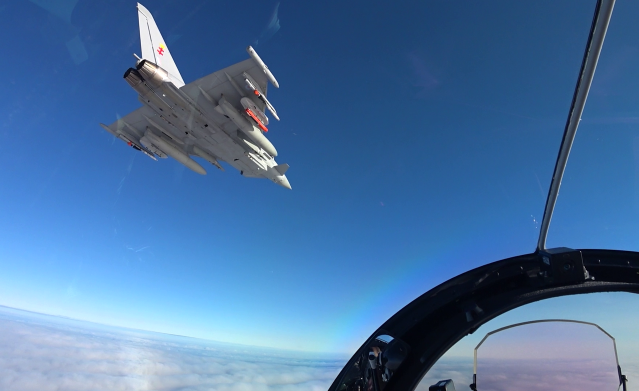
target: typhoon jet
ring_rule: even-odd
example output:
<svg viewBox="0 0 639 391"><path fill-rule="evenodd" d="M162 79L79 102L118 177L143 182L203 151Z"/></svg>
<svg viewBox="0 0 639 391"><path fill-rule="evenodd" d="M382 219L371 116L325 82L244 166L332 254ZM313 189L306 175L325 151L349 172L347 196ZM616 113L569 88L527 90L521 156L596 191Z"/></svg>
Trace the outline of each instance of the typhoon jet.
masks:
<svg viewBox="0 0 639 391"><path fill-rule="evenodd" d="M138 98L143 106L109 125L99 124L107 131L152 159L171 157L197 173L204 175L206 171L193 157L198 156L221 170L225 170L219 162L224 161L240 171L242 176L254 178L266 178L281 186L292 189L285 175L289 165L276 163L277 150L265 135L269 121L265 111L269 111L273 118L279 120L276 110L267 98L267 87L269 82L278 89L279 84L269 69L251 46L246 48L250 58L186 84L183 80L167 46L151 14L145 7L137 3L141 44L141 58L136 55L137 60L135 68L129 68L124 74L125 81L139 94Z"/></svg>

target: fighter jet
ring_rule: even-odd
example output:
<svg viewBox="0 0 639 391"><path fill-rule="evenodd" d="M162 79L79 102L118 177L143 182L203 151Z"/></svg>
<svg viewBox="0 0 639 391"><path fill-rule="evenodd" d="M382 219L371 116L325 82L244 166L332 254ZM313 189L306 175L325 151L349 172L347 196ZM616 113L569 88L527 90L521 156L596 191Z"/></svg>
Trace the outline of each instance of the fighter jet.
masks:
<svg viewBox="0 0 639 391"><path fill-rule="evenodd" d="M264 111L269 111L274 118L279 120L276 110L266 97L268 82L278 89L279 84L269 69L251 46L246 48L250 58L189 83L185 84L166 44L151 14L145 7L137 3L142 57L135 56L137 60L135 68L129 68L124 74L125 81L139 94L138 98L143 106L108 126L99 124L107 131L153 159L171 157L197 173L204 175L207 171L191 157L198 156L223 171L220 161L224 161L240 171L242 176L254 178L266 178L281 186L291 189L291 185L285 175L290 165L276 163L277 150L265 135L270 121Z"/></svg>

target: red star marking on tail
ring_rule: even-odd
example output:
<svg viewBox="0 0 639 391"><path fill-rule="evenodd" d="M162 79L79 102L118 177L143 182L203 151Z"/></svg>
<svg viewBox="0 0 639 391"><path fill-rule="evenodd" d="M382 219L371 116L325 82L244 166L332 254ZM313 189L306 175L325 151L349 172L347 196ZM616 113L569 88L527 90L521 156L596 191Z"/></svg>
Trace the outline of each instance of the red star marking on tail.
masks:
<svg viewBox="0 0 639 391"><path fill-rule="evenodd" d="M161 45L157 50L157 51L159 55L163 55L164 51L164 49Z"/></svg>

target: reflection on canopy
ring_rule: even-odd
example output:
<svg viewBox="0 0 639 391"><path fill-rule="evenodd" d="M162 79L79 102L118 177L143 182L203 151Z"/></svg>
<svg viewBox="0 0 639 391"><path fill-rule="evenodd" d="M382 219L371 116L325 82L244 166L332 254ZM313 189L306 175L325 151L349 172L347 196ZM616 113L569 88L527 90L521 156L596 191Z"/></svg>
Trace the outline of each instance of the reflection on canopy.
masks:
<svg viewBox="0 0 639 391"><path fill-rule="evenodd" d="M550 319L519 323L500 328L488 333L479 343L474 350L474 370L472 390L497 391L516 389L522 391L546 390L551 389L565 391L590 389L614 391L623 385L625 391L625 379L619 366L615 339L599 326L593 323L572 320ZM478 355L480 347L484 348Z"/></svg>

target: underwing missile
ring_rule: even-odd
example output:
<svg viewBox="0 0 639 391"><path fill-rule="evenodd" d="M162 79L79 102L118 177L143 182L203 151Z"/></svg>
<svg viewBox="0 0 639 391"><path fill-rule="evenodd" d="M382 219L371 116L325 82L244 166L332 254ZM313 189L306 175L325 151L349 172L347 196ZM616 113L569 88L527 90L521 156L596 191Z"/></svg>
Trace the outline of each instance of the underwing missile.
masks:
<svg viewBox="0 0 639 391"><path fill-rule="evenodd" d="M264 113L259 109L251 99L244 97L240 101L247 115L255 121L258 126L265 132L269 132L265 125L268 125L268 119Z"/></svg>
<svg viewBox="0 0 639 391"><path fill-rule="evenodd" d="M276 120L280 120L275 109L263 93L256 82L245 72L243 74L245 82L246 87L255 95L264 102L268 110L269 110Z"/></svg>
<svg viewBox="0 0 639 391"><path fill-rule="evenodd" d="M137 150L142 152L146 155L152 159L157 161L157 160L153 153L146 148L142 145L140 145L133 141L132 142L133 138L127 134L124 134L122 131L114 132L107 126L104 124L100 123L100 126L116 137L124 141L128 145Z"/></svg>
<svg viewBox="0 0 639 391"><path fill-rule="evenodd" d="M150 145L162 151L198 174L205 175L206 171L202 166L192 159L184 152L179 149L163 138L156 135L150 131L148 129L144 136L139 140L144 144Z"/></svg>
<svg viewBox="0 0 639 391"><path fill-rule="evenodd" d="M279 88L279 85L277 81L267 66L262 60L251 46L248 46L246 49L247 52L254 61L255 61L257 65L261 67L263 71L266 75L270 82L277 88Z"/></svg>
<svg viewBox="0 0 639 391"><path fill-rule="evenodd" d="M203 150L197 146L193 146L193 150L194 154L203 158L221 170L224 171L224 169L214 157L207 152Z"/></svg>
<svg viewBox="0 0 639 391"><path fill-rule="evenodd" d="M219 105L225 114L227 116L237 125L239 129L254 141L261 148L272 156L277 156L277 151L271 142L262 134L261 130L252 124L244 117L227 101L225 97L222 97L219 101Z"/></svg>

